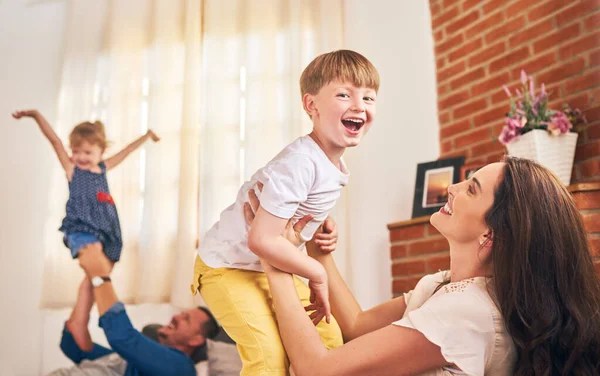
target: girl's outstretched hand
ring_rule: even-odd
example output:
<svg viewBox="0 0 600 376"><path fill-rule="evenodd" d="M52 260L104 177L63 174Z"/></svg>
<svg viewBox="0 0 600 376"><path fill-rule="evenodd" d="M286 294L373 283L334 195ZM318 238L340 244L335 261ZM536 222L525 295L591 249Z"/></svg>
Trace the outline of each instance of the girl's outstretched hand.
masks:
<svg viewBox="0 0 600 376"><path fill-rule="evenodd" d="M23 117L33 117L39 112L36 110L33 109L29 110L19 110L12 113L13 118L18 119L22 118Z"/></svg>
<svg viewBox="0 0 600 376"><path fill-rule="evenodd" d="M161 140L160 139L152 130L148 130L147 133L147 135L151 138L153 142L157 142Z"/></svg>

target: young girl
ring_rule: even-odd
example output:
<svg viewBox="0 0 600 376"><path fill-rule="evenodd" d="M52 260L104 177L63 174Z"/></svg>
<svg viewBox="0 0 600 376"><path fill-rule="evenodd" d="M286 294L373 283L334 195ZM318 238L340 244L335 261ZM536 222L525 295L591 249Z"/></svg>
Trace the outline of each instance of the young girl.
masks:
<svg viewBox="0 0 600 376"><path fill-rule="evenodd" d="M120 258L122 246L121 232L118 214L107 183L106 172L117 165L150 138L156 143L160 139L150 130L118 153L106 160L102 158L107 145L104 128L101 122L84 122L76 126L69 135L69 144L72 152L70 157L60 140L44 117L36 110L15 111L12 115L16 120L26 116L34 119L42 132L51 143L66 174L69 186L69 197L66 207L66 215L59 230L64 233L64 243L70 250L73 258L77 258L80 251L88 245L99 243L110 261L117 262ZM81 349L85 351L91 350L92 342L90 336L72 333ZM91 282L85 277L81 288L92 288Z"/></svg>

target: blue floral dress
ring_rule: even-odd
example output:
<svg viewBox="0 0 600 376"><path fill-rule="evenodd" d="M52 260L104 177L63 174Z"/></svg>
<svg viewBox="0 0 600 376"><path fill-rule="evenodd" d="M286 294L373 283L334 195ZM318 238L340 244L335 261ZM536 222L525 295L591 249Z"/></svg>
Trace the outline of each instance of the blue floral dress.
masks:
<svg viewBox="0 0 600 376"><path fill-rule="evenodd" d="M78 233L86 233L94 236L102 243L104 252L109 259L115 262L119 260L122 248L122 241L120 223L116 207L110 193L106 176L106 164L102 161L99 165L102 173L96 173L74 167L73 175L69 185L69 197L66 207L66 215L59 230L65 234L64 240L66 246L69 234Z"/></svg>

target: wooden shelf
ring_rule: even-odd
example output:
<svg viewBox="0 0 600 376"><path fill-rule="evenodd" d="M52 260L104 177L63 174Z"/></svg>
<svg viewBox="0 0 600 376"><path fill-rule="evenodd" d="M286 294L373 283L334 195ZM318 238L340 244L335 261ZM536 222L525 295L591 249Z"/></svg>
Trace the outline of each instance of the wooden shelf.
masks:
<svg viewBox="0 0 600 376"><path fill-rule="evenodd" d="M397 228L405 227L420 224L429 223L429 220L430 216L428 215L429 216L425 216L414 218L409 220L401 221L393 223L387 225L388 229L391 230Z"/></svg>
<svg viewBox="0 0 600 376"><path fill-rule="evenodd" d="M567 187L568 191L572 193L581 192L597 191L600 190L600 181L596 182L596 181L592 182L587 182L574 184Z"/></svg>

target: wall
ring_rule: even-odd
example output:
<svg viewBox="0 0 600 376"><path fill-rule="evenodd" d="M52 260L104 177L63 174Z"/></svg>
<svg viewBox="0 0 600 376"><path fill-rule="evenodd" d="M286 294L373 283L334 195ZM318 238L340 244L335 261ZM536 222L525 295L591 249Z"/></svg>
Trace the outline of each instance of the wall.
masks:
<svg viewBox="0 0 600 376"><path fill-rule="evenodd" d="M503 117L509 109L509 101L501 86L506 83L512 90L520 85L520 69L533 76L537 86L543 82L550 93L551 107L559 110L564 102L583 110L590 123L586 131L579 136L572 183L597 179L600 174L600 51L600 2L596 0L485 0L430 0L437 70L437 85L442 156L461 154L467 156L467 162L484 163L497 160L506 150L496 139L503 125Z"/></svg>
<svg viewBox="0 0 600 376"><path fill-rule="evenodd" d="M377 101L377 115L374 125L359 147L347 151L346 158L351 174L347 190L347 226L340 235L347 237L349 271L347 280L359 302L365 309L391 298L390 283L389 239L386 224L411 217L412 201L417 163L434 160L439 157L438 123L436 115L433 43L430 27L429 3L425 0L395 1L379 0L375 1L345 0L345 47L361 52L373 62L381 75L381 86Z"/></svg>
<svg viewBox="0 0 600 376"><path fill-rule="evenodd" d="M0 140L0 174L4 182L0 190L0 279L2 308L0 312L0 331L2 335L0 347L0 375L37 375L41 366L42 336L42 316L38 308L41 289L41 280L43 253L41 237L47 205L46 188L51 164L56 163L52 150L31 121L16 122L9 116L13 110L36 106L51 119L55 117L56 101L60 76L62 49L66 16L66 2L49 2L27 8L25 0L2 0L0 4L0 80L0 125L2 136Z"/></svg>

